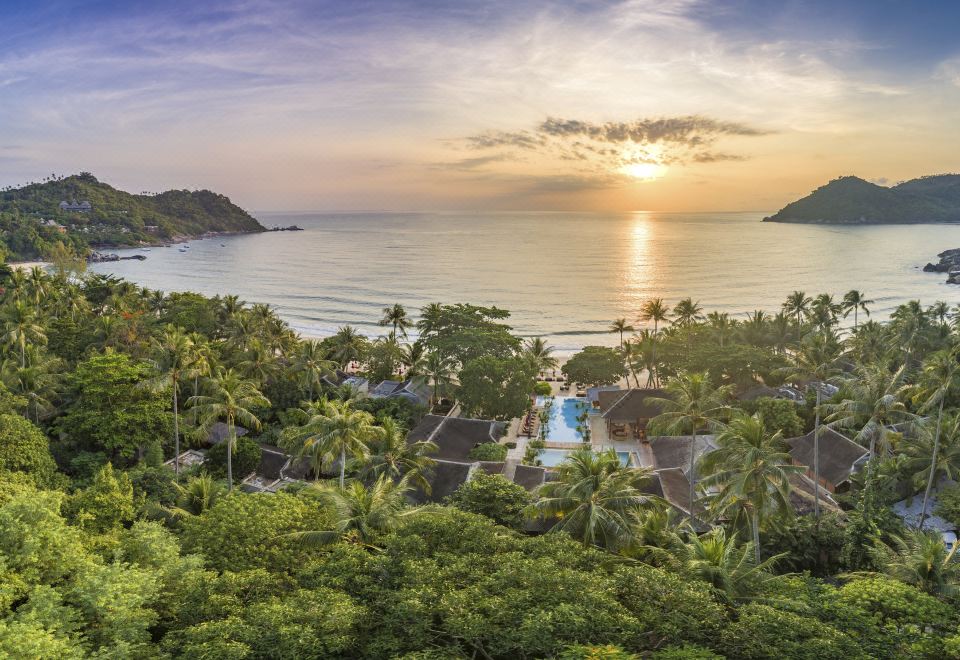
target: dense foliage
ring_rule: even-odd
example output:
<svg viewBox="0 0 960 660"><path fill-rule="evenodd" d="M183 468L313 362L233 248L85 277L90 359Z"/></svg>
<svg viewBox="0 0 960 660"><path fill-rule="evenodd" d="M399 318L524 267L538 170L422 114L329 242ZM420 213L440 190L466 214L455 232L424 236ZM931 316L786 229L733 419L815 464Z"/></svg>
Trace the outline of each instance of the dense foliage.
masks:
<svg viewBox="0 0 960 660"><path fill-rule="evenodd" d="M10 258L29 259L49 257L55 244L62 243L81 253L89 245L134 245L141 241L155 242L159 239L203 234L209 232L260 231L264 228L250 215L230 202L227 197L210 191L173 190L158 194L132 194L117 190L87 172L65 177L50 176L42 181L0 191L0 227L3 231L3 249ZM62 211L59 206L64 200L68 203L88 201L92 209L86 212Z"/></svg>
<svg viewBox="0 0 960 660"><path fill-rule="evenodd" d="M615 452L575 451L536 492L480 469L441 503L427 504L438 446L429 440L407 442L407 433L431 406L452 398L464 410L509 420L528 411L539 374L559 366L543 340L514 337L503 309L431 304L420 313L420 341L403 340L413 323L399 305L384 310L385 335L371 342L349 327L322 341L300 339L266 306L188 294L163 295L112 278L37 271L3 272L0 413L0 656L45 658L122 657L257 658L565 658L960 657L959 566L936 533L905 528L887 506L900 497L933 498L932 484L960 469L959 378L953 310L906 305L886 325L867 320L840 338L837 327L844 310L866 312L869 301L847 294L847 305L795 294L779 314L752 313L746 321L702 312L693 300L646 308L660 326L623 337L622 348L584 351L577 380L588 386L620 378L663 386L659 424L687 433L711 429L717 449L694 465L692 517L651 494L649 472L624 466ZM784 438L807 431L827 424L863 445L872 458L831 510L795 507L792 481L800 470L785 453ZM362 376L388 375L430 391L429 404L361 397L335 371L352 363ZM299 478L264 493L244 478L281 449L290 452ZM776 386L812 373L838 390L803 389L801 403L774 397ZM188 446L209 452L204 466L163 464ZM502 460L506 445L489 442L469 460ZM957 496L940 492L940 514L954 516ZM759 388L769 396L736 398Z"/></svg>

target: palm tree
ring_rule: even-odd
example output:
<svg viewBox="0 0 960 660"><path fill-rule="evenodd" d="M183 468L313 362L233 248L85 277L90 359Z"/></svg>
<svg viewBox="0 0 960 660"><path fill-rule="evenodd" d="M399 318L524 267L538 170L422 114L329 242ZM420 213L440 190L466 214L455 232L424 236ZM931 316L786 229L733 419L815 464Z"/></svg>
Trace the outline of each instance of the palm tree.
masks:
<svg viewBox="0 0 960 660"><path fill-rule="evenodd" d="M654 298L643 303L640 312L640 321L645 322L654 321L654 327L652 336L652 362L654 366L654 371L649 372L653 380L654 384L659 384L659 369L657 366L656 352L660 322L666 322L669 318L669 308L662 298Z"/></svg>
<svg viewBox="0 0 960 660"><path fill-rule="evenodd" d="M614 550L627 543L641 509L649 500L638 488L647 475L646 471L624 468L614 450L596 454L588 448L573 451L558 468L557 479L540 487L539 498L528 510L528 515L535 516L539 515L559 521L551 528L550 533L564 532L583 543Z"/></svg>
<svg viewBox="0 0 960 660"><path fill-rule="evenodd" d="M718 509L724 510L734 506L743 506L748 510L756 563L760 564L760 547L759 530L762 522L772 516L787 518L792 511L789 500L790 476L802 472L804 468L792 465L790 455L783 450L782 432L770 433L760 415L738 414L717 438L718 448L703 458L702 469L708 476L702 481L707 488L718 487L719 491L715 498Z"/></svg>
<svg viewBox="0 0 960 660"><path fill-rule="evenodd" d="M941 327L946 326L951 313L949 303L942 301L938 301L930 306L927 311L930 317L936 319Z"/></svg>
<svg viewBox="0 0 960 660"><path fill-rule="evenodd" d="M313 407L313 413L304 425L289 432L290 441L296 445L298 457L309 456L314 470L318 474L323 463L332 456L338 456L340 471L339 479L340 489L344 487L346 466L348 457L360 459L367 455L369 444L376 440L381 431L374 423L374 418L367 412L353 409L349 401L326 401L322 400Z"/></svg>
<svg viewBox="0 0 960 660"><path fill-rule="evenodd" d="M891 315L891 328L894 332L897 343L904 350L904 362L910 370L914 354L929 340L930 321L929 317L918 300L913 300L899 306Z"/></svg>
<svg viewBox="0 0 960 660"><path fill-rule="evenodd" d="M454 381L455 373L453 360L436 351L429 353L424 363L422 373L422 377L432 385L431 406L436 404L440 393L447 390Z"/></svg>
<svg viewBox="0 0 960 660"><path fill-rule="evenodd" d="M664 412L650 421L650 427L657 430L662 430L668 435L682 435L688 432L692 435L688 476L690 487L689 497L691 517L696 508L696 476L697 440L699 429L716 426L731 410L727 403L732 393L732 387L728 385L715 387L707 373L687 373L683 372L666 383L665 388L666 398L654 397L649 400Z"/></svg>
<svg viewBox="0 0 960 660"><path fill-rule="evenodd" d="M527 340L524 345L523 353L530 358L537 368L538 373L542 373L549 369L555 369L558 365L558 361L553 355L554 349L547 344L545 340L540 337L534 337Z"/></svg>
<svg viewBox="0 0 960 660"><path fill-rule="evenodd" d="M431 303L420 309L420 319L416 324L421 337L426 337L433 333L437 328L444 313L444 309L442 303Z"/></svg>
<svg viewBox="0 0 960 660"><path fill-rule="evenodd" d="M636 387L640 387L636 369L637 364L641 357L642 353L640 346L641 339L636 337L632 340L627 340L622 346L625 362L630 373L633 377Z"/></svg>
<svg viewBox="0 0 960 660"><path fill-rule="evenodd" d="M390 307L383 308L383 318L377 323L381 326L392 326L392 336L397 337L399 332L402 337L407 338L407 329L412 326L411 322L404 307L400 303L396 303Z"/></svg>
<svg viewBox="0 0 960 660"><path fill-rule="evenodd" d="M229 490L233 489L232 470L232 456L236 440L236 426L238 422L248 429L260 429L261 423L251 409L268 407L271 403L257 388L254 382L243 378L232 369L218 371L208 384L210 394L191 397L187 402L188 406L197 408L200 422L199 431L205 436L216 422L222 421L226 423L228 432L227 443L227 476Z"/></svg>
<svg viewBox="0 0 960 660"><path fill-rule="evenodd" d="M300 375L301 383L308 388L308 401L313 401L315 391L319 391L323 377L333 373L336 368L336 363L328 359L322 342L315 340L304 340L298 346L293 359L293 371Z"/></svg>
<svg viewBox="0 0 960 660"><path fill-rule="evenodd" d="M0 314L0 318L3 322L3 337L6 344L19 348L21 369L26 367L26 348L29 343L35 343L42 344L46 342L46 336L43 326L37 322L36 314L33 308L23 301L18 300L12 305L6 306Z"/></svg>
<svg viewBox="0 0 960 660"><path fill-rule="evenodd" d="M195 516L200 515L213 507L223 494L223 487L207 473L203 472L201 474L190 479L185 485L175 482L173 485L177 492L177 505L172 509L172 513L179 517Z"/></svg>
<svg viewBox="0 0 960 660"><path fill-rule="evenodd" d="M844 380L848 396L838 404L830 407L834 412L826 419L833 426L857 430L854 440L869 447L869 455L871 462L879 451L885 453L890 449L892 432L891 427L895 424L915 418L907 409L903 400L908 390L904 384L904 368L892 373L883 365L860 365L852 378Z"/></svg>
<svg viewBox="0 0 960 660"><path fill-rule="evenodd" d="M712 312L707 315L707 319L711 328L718 340L719 346L723 348L726 340L735 326L734 322L730 317L728 313Z"/></svg>
<svg viewBox="0 0 960 660"><path fill-rule="evenodd" d="M940 478L955 480L960 476L960 414L945 414L937 429L932 421L915 426L915 433L905 437L901 447L902 463L898 464L905 473L910 475L915 486L925 485L923 503L917 528L921 531L929 514L930 500L933 484Z"/></svg>
<svg viewBox="0 0 960 660"><path fill-rule="evenodd" d="M1 372L3 384L14 394L22 396L26 399L25 417L31 418L39 425L42 414L46 415L54 409L51 399L56 395L58 380L57 371L62 367L62 360L42 352L35 345L29 345L26 351L26 367L21 367L19 361L14 359L3 360Z"/></svg>
<svg viewBox="0 0 960 660"><path fill-rule="evenodd" d="M367 346L367 341L356 329L348 325L340 327L335 335L329 340L331 345L330 350L329 357L338 362L341 367L345 368L351 361L363 359Z"/></svg>
<svg viewBox="0 0 960 660"><path fill-rule="evenodd" d="M928 593L945 597L953 597L960 591L960 562L953 561L958 546L955 542L952 549L948 552L940 534L935 532L925 532L918 530L907 534L904 538L894 538L894 549L880 549L883 571L895 579L914 586Z"/></svg>
<svg viewBox="0 0 960 660"><path fill-rule="evenodd" d="M679 301L673 308L673 313L674 317L673 324L682 327L688 326L696 322L703 320L702 308L699 304L688 297Z"/></svg>
<svg viewBox="0 0 960 660"><path fill-rule="evenodd" d="M783 312L789 315L794 315L795 317L797 332L796 341L798 345L801 341L802 323L802 317L809 313L809 306L813 300L802 291L793 291L787 298L782 307Z"/></svg>
<svg viewBox="0 0 960 660"><path fill-rule="evenodd" d="M628 323L625 318L616 319L610 326L610 332L619 333L621 351L623 349L624 343L623 336L625 332L630 332L634 331L634 327Z"/></svg>
<svg viewBox="0 0 960 660"><path fill-rule="evenodd" d="M281 367L277 360L276 352L258 339L252 339L243 359L237 367L245 377L255 381L261 386L271 383L280 372Z"/></svg>
<svg viewBox="0 0 960 660"><path fill-rule="evenodd" d="M658 332L659 323L669 320L669 308L662 298L654 298L643 303L640 312L640 321L645 322L654 321L654 334Z"/></svg>
<svg viewBox="0 0 960 660"><path fill-rule="evenodd" d="M840 346L835 334L830 330L810 335L799 343L795 356L796 362L794 366L779 370L786 377L801 381L813 381L816 392L815 423L814 428L814 513L818 520L820 515L820 460L819 443L821 431L822 403L823 384L834 378L840 371L837 365L840 354Z"/></svg>
<svg viewBox="0 0 960 660"><path fill-rule="evenodd" d="M174 439L174 463L175 473L179 478L179 457L180 453L179 432L179 418L178 401L181 380L187 374L195 354L192 339L181 329L168 324L159 340L155 341L155 349L157 353L155 365L159 373L156 379L147 382L148 386L165 388L168 384L171 389L172 408L174 425L173 429Z"/></svg>
<svg viewBox="0 0 960 660"><path fill-rule="evenodd" d="M428 494L432 491L428 477L436 463L429 455L439 450L435 443L428 441L407 442L407 432L394 418L386 417L380 422L381 430L369 447L370 453L359 470L360 478L367 482L372 478L379 478L385 475L395 480L403 478Z"/></svg>
<svg viewBox="0 0 960 660"><path fill-rule="evenodd" d="M750 542L739 546L736 533L728 537L723 527L718 527L709 533L699 537L694 534L687 543L677 549L677 557L686 573L709 584L731 601L747 600L760 590L775 577L772 573L772 567L784 554L777 555L769 558L762 563L755 560L756 554Z"/></svg>
<svg viewBox="0 0 960 660"><path fill-rule="evenodd" d="M409 377L421 376L424 366L425 359L427 354L426 345L422 340L419 339L411 344L404 345L400 363L406 368L406 375Z"/></svg>
<svg viewBox="0 0 960 660"><path fill-rule="evenodd" d="M334 522L330 530L296 532L288 536L311 547L323 547L343 540L369 548L377 538L395 529L403 517L416 513L419 509L406 507L406 495L410 488L405 479L395 482L386 475L381 475L369 488L360 482L353 481L346 487L335 488L327 484L315 483L310 489L326 504Z"/></svg>
<svg viewBox="0 0 960 660"><path fill-rule="evenodd" d="M870 313L867 307L875 302L872 300L868 300L863 292L856 290L851 290L844 295L842 305L844 312L844 319L848 316L851 311L854 313L854 333L858 328L858 311L862 310L869 318Z"/></svg>

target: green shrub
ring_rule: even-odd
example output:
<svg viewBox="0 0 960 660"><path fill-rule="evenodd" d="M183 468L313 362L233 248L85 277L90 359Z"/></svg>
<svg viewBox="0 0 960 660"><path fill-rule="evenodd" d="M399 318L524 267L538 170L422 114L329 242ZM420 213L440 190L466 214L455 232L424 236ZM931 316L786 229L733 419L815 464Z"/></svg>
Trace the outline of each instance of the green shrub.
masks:
<svg viewBox="0 0 960 660"><path fill-rule="evenodd" d="M478 461L505 461L508 449L507 446L499 443L490 442L481 444L473 448L469 453L469 458Z"/></svg>
<svg viewBox="0 0 960 660"><path fill-rule="evenodd" d="M262 451L257 443L245 437L240 437L236 439L232 461L232 470L234 479L239 481L257 469L261 461ZM226 441L212 447L207 453L207 457L204 466L210 474L217 478L226 478Z"/></svg>
<svg viewBox="0 0 960 660"><path fill-rule="evenodd" d="M500 475L491 475L478 470L471 479L460 486L448 499L448 503L464 511L484 515L505 526L518 527L523 523L523 510L531 502L531 496L523 487L512 482Z"/></svg>
<svg viewBox="0 0 960 660"><path fill-rule="evenodd" d="M536 382L534 389L534 394L542 396L548 396L552 394L552 388L551 384L543 381Z"/></svg>

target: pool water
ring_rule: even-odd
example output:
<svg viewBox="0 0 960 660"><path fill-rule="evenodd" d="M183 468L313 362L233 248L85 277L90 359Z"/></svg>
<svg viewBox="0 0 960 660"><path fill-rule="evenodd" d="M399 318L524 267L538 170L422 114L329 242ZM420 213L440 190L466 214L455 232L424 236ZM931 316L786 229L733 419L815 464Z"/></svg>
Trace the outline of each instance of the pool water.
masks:
<svg viewBox="0 0 960 660"><path fill-rule="evenodd" d="M538 457L541 463L545 467L557 467L575 450L548 449L544 449ZM630 452L618 451L617 455L620 460L622 466L627 467L630 461Z"/></svg>
<svg viewBox="0 0 960 660"><path fill-rule="evenodd" d="M549 420L547 426L547 441L560 442L583 442L582 434L577 429L579 423L577 418L585 410L589 410L589 404L584 398L568 397L555 397L549 413ZM546 400L538 400L538 405L543 405Z"/></svg>

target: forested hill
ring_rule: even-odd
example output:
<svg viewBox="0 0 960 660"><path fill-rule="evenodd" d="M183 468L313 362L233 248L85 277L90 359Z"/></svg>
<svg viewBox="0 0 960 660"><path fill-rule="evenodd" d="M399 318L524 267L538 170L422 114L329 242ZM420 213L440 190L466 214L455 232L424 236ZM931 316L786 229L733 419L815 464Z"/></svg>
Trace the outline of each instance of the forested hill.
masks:
<svg viewBox="0 0 960 660"><path fill-rule="evenodd" d="M884 187L853 176L838 178L819 188L806 197L791 203L763 221L778 222L837 224L876 224L960 222L960 175L946 174L923 177L904 182L892 187Z"/></svg>
<svg viewBox="0 0 960 660"><path fill-rule="evenodd" d="M41 256L58 235L79 247L89 244L129 245L214 232L263 231L264 227L251 215L231 202L226 196L209 191L173 190L157 194L132 194L115 188L88 173L52 178L45 181L0 191L0 230L9 255L30 258ZM61 208L61 201L73 206L66 209Z"/></svg>

